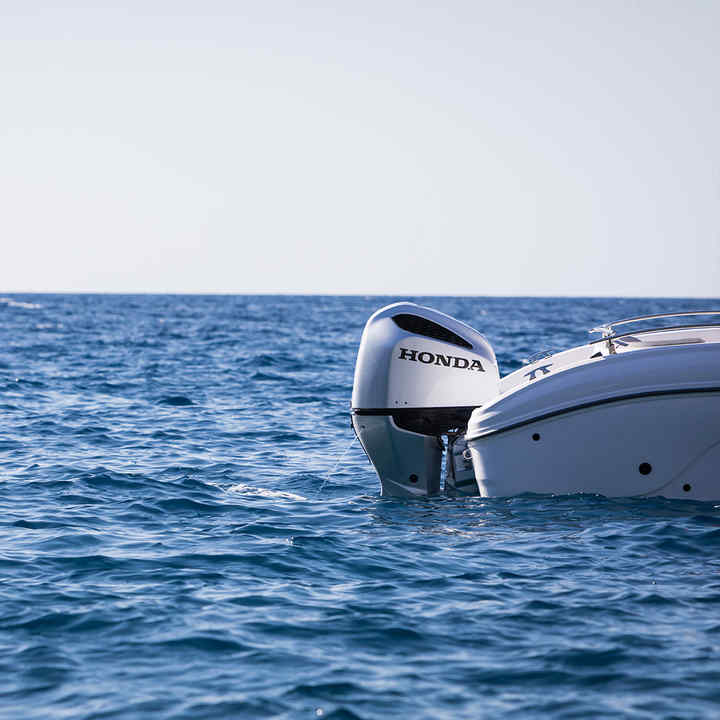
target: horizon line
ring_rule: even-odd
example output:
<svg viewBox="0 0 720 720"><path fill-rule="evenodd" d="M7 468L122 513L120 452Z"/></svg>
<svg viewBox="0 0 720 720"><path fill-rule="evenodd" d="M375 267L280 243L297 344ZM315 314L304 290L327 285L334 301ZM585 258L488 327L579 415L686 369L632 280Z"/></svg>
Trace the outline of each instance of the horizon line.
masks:
<svg viewBox="0 0 720 720"><path fill-rule="evenodd" d="M319 291L278 291L272 290L232 291L217 290L207 291L174 291L136 290L131 291L105 290L12 290L8 291L0 290L0 296L9 295L77 295L188 296L268 296L303 297L441 297L472 298L517 298L588 299L651 299L720 300L720 295L683 295L679 294L659 295L572 294L553 294L549 293L535 294L477 293L401 292Z"/></svg>

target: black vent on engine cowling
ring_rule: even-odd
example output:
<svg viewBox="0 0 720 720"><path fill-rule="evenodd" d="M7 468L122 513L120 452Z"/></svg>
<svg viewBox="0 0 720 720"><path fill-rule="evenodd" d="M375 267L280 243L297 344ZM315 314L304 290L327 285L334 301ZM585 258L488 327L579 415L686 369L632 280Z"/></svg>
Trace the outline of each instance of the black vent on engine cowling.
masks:
<svg viewBox="0 0 720 720"><path fill-rule="evenodd" d="M468 349L472 349L473 345L457 334L435 322L420 316L409 314L399 314L392 317L392 320L402 329L406 331L456 345Z"/></svg>

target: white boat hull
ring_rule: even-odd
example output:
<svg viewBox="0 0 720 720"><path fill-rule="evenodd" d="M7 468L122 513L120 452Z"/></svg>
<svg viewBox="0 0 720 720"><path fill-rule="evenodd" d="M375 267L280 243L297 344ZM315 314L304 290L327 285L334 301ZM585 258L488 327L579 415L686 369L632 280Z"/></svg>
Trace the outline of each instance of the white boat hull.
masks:
<svg viewBox="0 0 720 720"><path fill-rule="evenodd" d="M558 494L593 493L608 496L634 496L713 500L720 498L720 392L669 393L626 400L617 400L568 411L502 431L492 433L468 441L479 492L485 497L508 496L529 492Z"/></svg>

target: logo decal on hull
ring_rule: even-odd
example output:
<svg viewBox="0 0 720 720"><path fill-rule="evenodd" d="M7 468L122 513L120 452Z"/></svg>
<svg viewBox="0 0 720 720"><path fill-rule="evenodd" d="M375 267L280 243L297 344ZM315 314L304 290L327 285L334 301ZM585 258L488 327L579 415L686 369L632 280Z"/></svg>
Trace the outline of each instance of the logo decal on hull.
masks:
<svg viewBox="0 0 720 720"><path fill-rule="evenodd" d="M524 377L529 377L529 381L536 380L536 373L542 371L543 376L552 372L548 369L552 366L552 363L540 366L525 374Z"/></svg>
<svg viewBox="0 0 720 720"><path fill-rule="evenodd" d="M419 351L414 349L400 348L400 353L397 359L419 362L428 365L432 365L483 372L485 371L480 361L476 359L470 359L459 356L446 355L438 353L433 353L426 351Z"/></svg>

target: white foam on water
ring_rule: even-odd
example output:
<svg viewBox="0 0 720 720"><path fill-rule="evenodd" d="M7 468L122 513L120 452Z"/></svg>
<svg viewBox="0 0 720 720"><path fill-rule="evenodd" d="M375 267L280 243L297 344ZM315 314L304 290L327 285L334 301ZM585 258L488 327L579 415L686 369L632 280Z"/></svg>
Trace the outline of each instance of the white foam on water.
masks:
<svg viewBox="0 0 720 720"><path fill-rule="evenodd" d="M276 491L244 484L236 484L228 487L227 491L247 495L251 495L268 498L283 499L297 501L304 501L308 498L293 493L281 491Z"/></svg>
<svg viewBox="0 0 720 720"><path fill-rule="evenodd" d="M7 305L8 307L12 307L26 309L40 309L43 307L39 304L36 304L23 302L14 300L10 298L0 298L0 303Z"/></svg>

